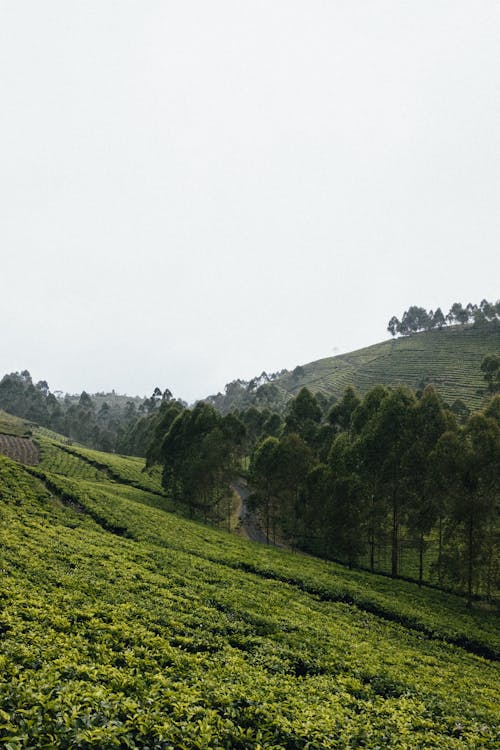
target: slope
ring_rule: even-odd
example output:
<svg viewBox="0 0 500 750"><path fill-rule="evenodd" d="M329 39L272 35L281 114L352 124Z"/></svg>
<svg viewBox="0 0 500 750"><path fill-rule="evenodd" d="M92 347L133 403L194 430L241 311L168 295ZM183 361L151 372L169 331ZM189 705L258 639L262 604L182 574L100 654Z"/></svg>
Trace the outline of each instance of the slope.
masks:
<svg viewBox="0 0 500 750"><path fill-rule="evenodd" d="M314 392L320 392L329 397L340 397L347 385L353 385L363 394L376 384L393 385L404 384L413 389L420 389L432 383L450 405L457 399L462 399L470 409L480 408L487 390L480 369L481 362L485 355L500 351L500 326L494 322L483 327L465 326L455 326L385 341L350 353L322 359L301 366L276 378L269 384L250 392L243 388L236 391L237 399L230 403L227 397L215 397L215 404L224 411L253 403L281 409L288 399L305 386Z"/></svg>
<svg viewBox="0 0 500 750"><path fill-rule="evenodd" d="M166 498L111 478L103 471L93 476L86 473L91 464L68 452L67 474L48 452L38 467L24 467L0 456L0 566L2 573L0 628L0 745L10 749L42 747L81 748L311 748L346 747L451 748L496 746L499 697L496 657L500 649L494 614L486 611L467 612L460 599L362 573L350 573L339 566L262 547L164 512ZM77 472L75 460L87 468Z"/></svg>

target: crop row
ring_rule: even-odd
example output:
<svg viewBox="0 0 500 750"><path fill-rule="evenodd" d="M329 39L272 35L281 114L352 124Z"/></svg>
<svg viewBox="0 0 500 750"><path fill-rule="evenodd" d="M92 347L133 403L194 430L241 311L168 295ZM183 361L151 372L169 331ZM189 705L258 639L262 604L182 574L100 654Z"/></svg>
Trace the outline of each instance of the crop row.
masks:
<svg viewBox="0 0 500 750"><path fill-rule="evenodd" d="M41 455L40 466L44 469L50 470L51 472L65 476L97 481L107 481L107 476L103 472L86 462L62 449L58 444L45 439L39 438Z"/></svg>
<svg viewBox="0 0 500 750"><path fill-rule="evenodd" d="M8 462L0 459L0 479L4 491L0 528L3 572L0 659L4 679L0 685L0 741L12 750L31 747L90 748L266 748L391 747L404 749L495 747L498 693L496 666L444 643L427 639L346 603L323 601L291 585L213 561L213 547L232 537L180 520L133 500L117 486L109 489L110 512L131 523L135 518L134 541L105 532L88 515L64 506L36 480ZM105 496L88 496L89 483L67 482L66 490L81 488L81 499L104 511ZM253 553L255 546L232 538L233 548ZM274 566L274 555L263 549L269 565ZM186 537L195 550L181 549ZM161 540L152 540L153 525Z"/></svg>
<svg viewBox="0 0 500 750"><path fill-rule="evenodd" d="M107 473L111 478L147 491L163 494L161 483L161 471L158 466L151 469L146 470L145 462L143 458L106 453L81 447L65 447L64 450L78 459L86 461L91 466Z"/></svg>
<svg viewBox="0 0 500 750"><path fill-rule="evenodd" d="M22 437L30 434L30 424L19 418L7 413L0 409L0 433L18 436Z"/></svg>
<svg viewBox="0 0 500 750"><path fill-rule="evenodd" d="M10 435L0 434L0 454L7 456L14 460L27 465L38 465L40 458L40 452L38 447L29 437L19 437Z"/></svg>
<svg viewBox="0 0 500 750"><path fill-rule="evenodd" d="M415 630L437 639L445 639L465 646L480 653L500 655L500 640L495 613L487 611L470 612L461 597L402 581L395 581L359 571L347 571L343 566L255 544L242 544L240 539L172 515L157 509L168 509L168 500L137 489L72 481L48 475L62 493L80 503L110 526L125 530L131 538L193 554L208 561L251 572L261 577L286 582L325 600L351 602L367 611L375 612L389 620L398 621Z"/></svg>
<svg viewBox="0 0 500 750"><path fill-rule="evenodd" d="M386 342L351 353L318 361L306 366L306 375L296 387L305 385L328 394L340 395L347 385L354 383L362 393L377 384L398 382L417 389L421 381L427 379L438 387L443 396L451 403L459 397L471 406L479 408L482 399L477 390L484 390L485 386L480 370L480 364L484 356L500 346L500 331L490 330L486 333L475 329L457 330L452 329L426 333Z"/></svg>

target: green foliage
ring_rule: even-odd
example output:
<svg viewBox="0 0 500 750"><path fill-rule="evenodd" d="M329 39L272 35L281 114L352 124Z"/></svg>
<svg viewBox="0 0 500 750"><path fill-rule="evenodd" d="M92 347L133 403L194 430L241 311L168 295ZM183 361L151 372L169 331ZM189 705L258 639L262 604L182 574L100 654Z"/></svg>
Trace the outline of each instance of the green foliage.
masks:
<svg viewBox="0 0 500 750"><path fill-rule="evenodd" d="M0 434L5 434L22 437L27 436L31 434L31 426L25 421L19 418L5 412L0 409Z"/></svg>
<svg viewBox="0 0 500 750"><path fill-rule="evenodd" d="M493 662L470 652L498 648L498 635L492 615L468 612L458 598L365 574L345 571L342 567L262 547L176 517L157 508L160 498L129 486L67 478L37 469L43 482L6 459L0 459L2 575L0 637L0 743L5 747L116 748L293 748L358 747L495 748L498 738L498 670Z"/></svg>
<svg viewBox="0 0 500 750"><path fill-rule="evenodd" d="M476 505L486 502L489 508L486 522L475 526L474 554L461 553L460 530L467 527L469 512L467 498L471 490L473 468L461 449L460 432L454 413L447 408L431 385L417 395L402 386L391 389L378 385L361 400L351 386L347 388L342 398L331 407L323 424L316 400L306 388L292 401L281 437L266 438L256 445L251 457L249 478L253 491L254 506L260 513L267 540L277 538L305 551L376 570L388 571L394 577L405 575L411 578L468 591L469 604L473 593L485 595L490 599L498 596L498 541L494 477L500 476L500 455L487 447L487 441L478 442L474 466L489 466L490 479L479 475ZM500 423L498 399L494 399L482 416L460 414L464 434L478 435L477 425L488 423L491 435ZM451 434L450 460L439 462L435 447L447 431ZM473 572L462 575L459 554L472 561ZM456 481L463 469L465 476L459 488ZM300 433L289 431L295 426Z"/></svg>
<svg viewBox="0 0 500 750"><path fill-rule="evenodd" d="M374 386L381 384L387 386L405 385L413 390L424 389L427 384L433 385L445 402L451 404L460 398L469 410L483 407L487 389L479 367L487 352L500 351L500 326L494 321L485 320L484 325L436 327L431 330L382 342L359 350L318 360L304 365L302 375L297 378L290 373L282 373L272 381L276 389L276 398L265 406L282 414L286 412L290 401L304 386L313 393L324 395L329 401L341 398L347 386L352 385L360 396L366 395ZM253 405L263 408L252 393L243 388L227 402L224 397L215 400L217 407L223 411L246 408Z"/></svg>
<svg viewBox="0 0 500 750"><path fill-rule="evenodd" d="M29 371L6 374L0 381L0 406L11 413L52 431L64 435L73 441L78 441L105 451L119 450L137 455L144 456L153 436L162 406L172 401L172 394L167 388L162 395L159 388L155 389L151 397L145 400L137 407L138 398L120 396L114 392L89 395L86 391L74 396L50 393L47 381L33 382Z"/></svg>
<svg viewBox="0 0 500 750"><path fill-rule="evenodd" d="M158 456L163 466L162 482L166 491L175 503L187 507L191 517L200 512L205 520L215 513L218 518L218 508L229 493L229 483L241 462L245 438L245 426L235 415L222 416L210 405L199 401L193 409L183 409L161 424L166 431L159 447L153 445L148 452L148 458Z"/></svg>
<svg viewBox="0 0 500 750"><path fill-rule="evenodd" d="M484 380L487 382L490 392L493 393L500 391L500 356L496 355L487 355L483 360L480 368L484 375Z"/></svg>

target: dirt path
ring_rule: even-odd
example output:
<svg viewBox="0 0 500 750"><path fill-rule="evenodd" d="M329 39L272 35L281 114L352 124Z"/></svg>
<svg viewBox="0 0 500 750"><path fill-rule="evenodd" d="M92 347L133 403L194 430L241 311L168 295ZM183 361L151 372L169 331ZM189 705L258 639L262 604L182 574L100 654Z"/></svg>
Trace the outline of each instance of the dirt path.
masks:
<svg viewBox="0 0 500 750"><path fill-rule="evenodd" d="M237 478L232 482L231 487L237 495L239 499L239 506L237 512L239 519L239 523L240 529L243 535L250 540L264 544L268 544L266 535L260 526L256 514L248 509L247 501L250 493L245 479Z"/></svg>

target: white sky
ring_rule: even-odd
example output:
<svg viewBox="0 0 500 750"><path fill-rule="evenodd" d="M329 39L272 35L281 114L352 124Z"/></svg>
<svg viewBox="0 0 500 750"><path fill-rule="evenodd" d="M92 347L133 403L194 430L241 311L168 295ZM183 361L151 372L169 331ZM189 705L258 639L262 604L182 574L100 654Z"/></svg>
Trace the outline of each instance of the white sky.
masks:
<svg viewBox="0 0 500 750"><path fill-rule="evenodd" d="M384 340L388 319L414 303L428 308L500 297L500 2L475 0L199 0L92 0L0 0L0 373L27 368L36 379L47 379L52 389L151 393L156 384L189 401L222 389L227 381L295 365Z"/></svg>

